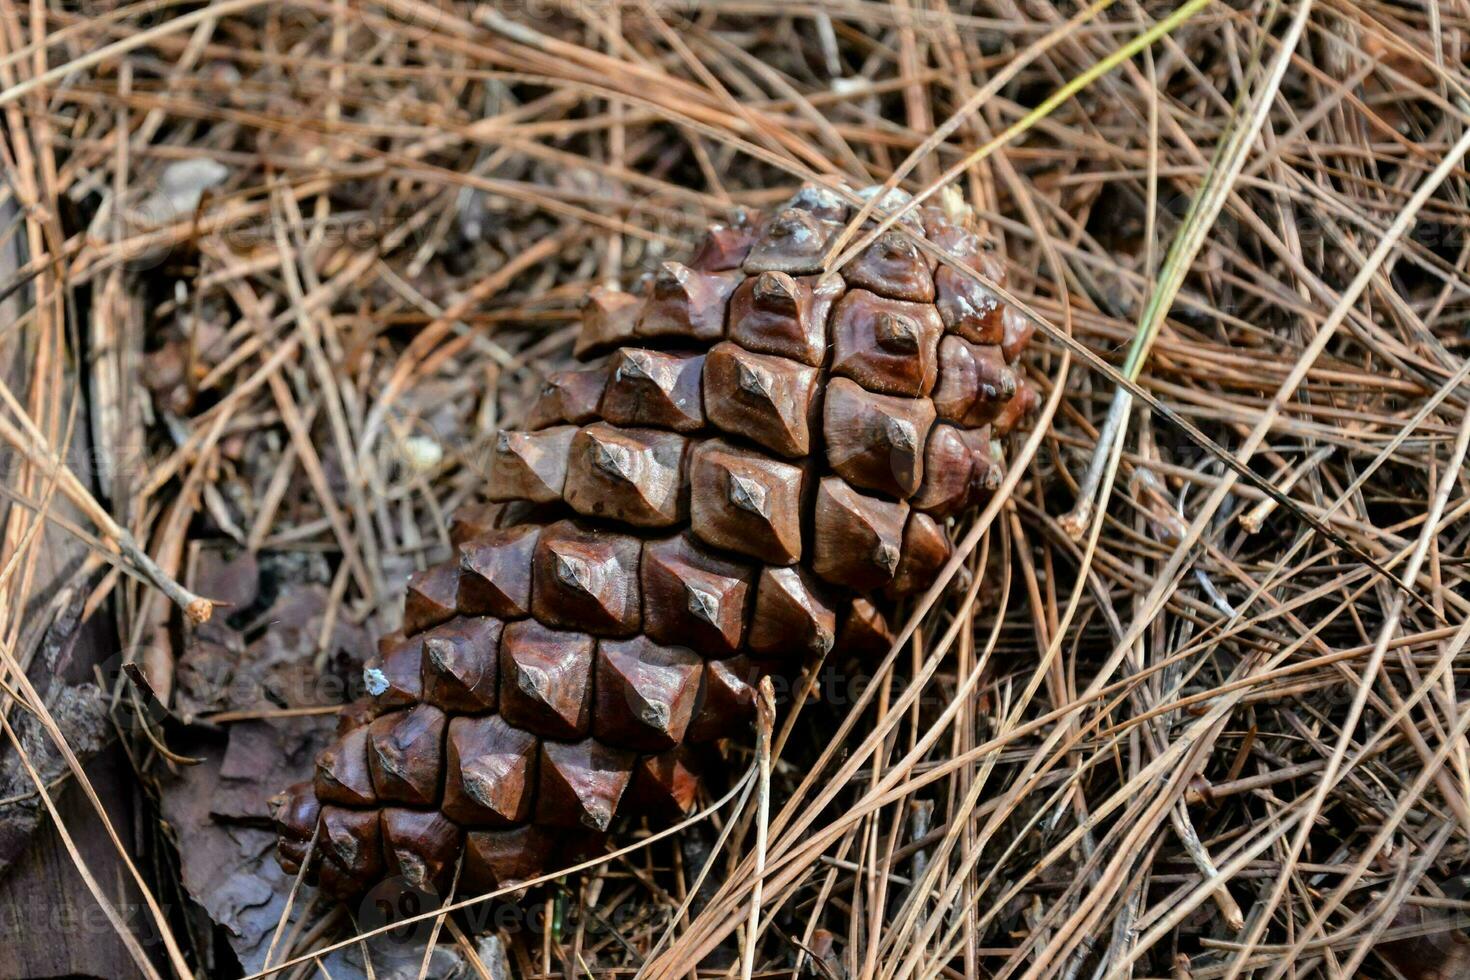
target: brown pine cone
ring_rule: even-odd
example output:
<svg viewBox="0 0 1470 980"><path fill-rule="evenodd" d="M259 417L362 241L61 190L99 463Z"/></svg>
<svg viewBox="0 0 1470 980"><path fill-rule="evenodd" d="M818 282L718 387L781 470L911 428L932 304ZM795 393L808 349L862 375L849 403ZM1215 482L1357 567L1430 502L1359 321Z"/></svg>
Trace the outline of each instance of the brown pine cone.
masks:
<svg viewBox="0 0 1470 980"><path fill-rule="evenodd" d="M854 650L886 650L890 636L882 611L891 599L927 588L952 552L946 521L982 502L1001 478L1000 440L1036 403L1015 365L1032 329L989 290L926 257L903 233L888 231L838 274L819 275L819 262L850 209L831 192L809 188L760 221L712 226L690 264L664 262L643 296L599 289L590 297L576 354L593 366L552 375L524 430L501 432L495 445L487 496L505 504L494 526L456 525L457 558L411 577L401 633L386 637L366 673L372 704L344 710L339 740L319 758L315 777L276 798L280 861L295 873L320 822L311 876L335 895L351 897L392 876L443 891L462 851L461 895L520 882L595 849L619 812L665 819L691 810L708 744L749 730L760 675L795 672L839 643ZM977 236L928 207L904 226L996 281L1004 274Z"/></svg>

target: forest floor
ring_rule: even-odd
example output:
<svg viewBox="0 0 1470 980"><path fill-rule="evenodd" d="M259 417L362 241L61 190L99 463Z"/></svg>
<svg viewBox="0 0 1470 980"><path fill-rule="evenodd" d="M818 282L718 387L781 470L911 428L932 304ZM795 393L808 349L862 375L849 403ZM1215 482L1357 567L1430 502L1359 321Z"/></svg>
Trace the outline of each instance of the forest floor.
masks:
<svg viewBox="0 0 1470 980"><path fill-rule="evenodd" d="M0 307L6 370L0 377L0 976L736 976L747 944L761 977L1392 977L1437 980L1470 976L1470 711L1466 703L1470 617L1470 343L1470 83L1467 4L1332 0L1051 3L1029 0L468 2L309 0L0 2ZM859 676L826 672L788 709L764 821L751 794L752 749L731 744L709 815L673 837L625 828L636 849L522 896L393 925L405 909L335 907L277 867L267 800L309 771L379 634L397 626L405 577L449 554L449 515L479 500L494 432L520 420L548 372L568 363L584 296L684 255L708 221L783 200L805 181L963 195L999 244L1009 292L1038 326L1027 364L1042 410L1012 442L1006 485L957 531L975 587L910 609L911 639Z"/></svg>

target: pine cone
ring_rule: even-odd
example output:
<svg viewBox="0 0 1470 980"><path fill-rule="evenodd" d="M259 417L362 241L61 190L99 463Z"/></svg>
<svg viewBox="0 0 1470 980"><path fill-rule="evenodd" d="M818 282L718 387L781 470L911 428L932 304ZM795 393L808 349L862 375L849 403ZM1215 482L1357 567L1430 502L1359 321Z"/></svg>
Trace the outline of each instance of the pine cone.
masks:
<svg viewBox="0 0 1470 980"><path fill-rule="evenodd" d="M902 234L890 230L838 274L819 275L819 262L850 211L836 194L808 187L764 219L712 227L689 265L664 262L642 297L597 289L589 299L576 354L594 366L552 375L524 430L501 432L494 449L487 496L504 504L493 526L458 522L456 558L411 577L401 633L385 637L366 675L372 700L343 712L337 742L318 759L315 781L294 786L275 800L282 866L295 874L320 823L310 877L337 896L351 897L392 876L443 891L462 852L461 895L515 884L596 849L618 813L668 819L691 810L711 742L748 732L760 675L791 673L840 644L852 651L885 651L891 638L882 610L892 599L927 589L952 552L946 521L982 502L999 483L1000 440L1036 403L1015 365L1032 329L983 286L928 258ZM905 226L996 281L1004 272L975 235L927 207Z"/></svg>

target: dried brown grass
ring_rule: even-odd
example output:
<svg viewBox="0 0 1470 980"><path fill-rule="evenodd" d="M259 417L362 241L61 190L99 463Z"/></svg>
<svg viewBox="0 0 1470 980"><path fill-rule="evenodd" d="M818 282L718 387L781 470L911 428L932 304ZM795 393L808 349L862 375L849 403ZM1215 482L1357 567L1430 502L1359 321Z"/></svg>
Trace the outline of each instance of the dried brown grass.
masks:
<svg viewBox="0 0 1470 980"><path fill-rule="evenodd" d="M1466 5L1351 2L1060 5L996 0L961 10L938 1L485 6L415 0L26 5L0 0L0 104L12 241L24 257L3 290L29 301L9 332L25 370L1 394L0 437L15 451L0 569L4 710L45 714L25 625L46 519L68 526L90 547L88 612L110 609L150 691L118 683L118 698L170 697L176 648L150 639L178 624L192 540L210 534L256 550L327 555L334 615L376 626L392 620L402 574L444 553L446 514L477 495L486 440L521 414L545 371L567 360L578 301L594 283L631 280L731 207L772 203L807 178L938 191L947 171L1002 241L1013 294L1042 325L1030 370L1048 396L1039 426L1015 445L1006 489L962 534L970 589L929 595L915 608L903 641L840 701L829 682L776 720L773 760L733 750L725 805L685 833L713 853L706 890L678 837L634 840L627 852L541 893L568 927L503 935L519 974L676 977L744 973L868 977L1460 977L1470 821L1470 712L1465 712L1467 490L1467 127ZM271 970L307 976L324 951L357 943L340 916L284 929ZM138 775L177 763L161 728L127 715ZM207 158L223 177L182 207L159 182ZM434 915L470 974L491 975L463 919ZM96 471L80 479L63 466L80 427L95 448ZM147 971L190 970L190 944L173 944Z"/></svg>

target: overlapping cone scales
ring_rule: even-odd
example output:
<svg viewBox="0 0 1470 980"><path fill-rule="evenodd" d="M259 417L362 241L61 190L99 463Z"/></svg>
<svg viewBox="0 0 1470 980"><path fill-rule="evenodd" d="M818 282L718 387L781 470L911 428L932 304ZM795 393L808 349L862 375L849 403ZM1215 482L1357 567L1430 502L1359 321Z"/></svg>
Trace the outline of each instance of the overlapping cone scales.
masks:
<svg viewBox="0 0 1470 980"><path fill-rule="evenodd" d="M498 689L497 658L503 626L501 621L493 618L461 616L423 633L421 687L423 700L447 712L477 713L496 710Z"/></svg>
<svg viewBox="0 0 1470 980"><path fill-rule="evenodd" d="M442 746L446 717L442 711L428 703L407 710L380 716L367 726L367 752L372 784L379 800L421 807L431 806L437 802L442 773Z"/></svg>
<svg viewBox="0 0 1470 980"><path fill-rule="evenodd" d="M873 393L845 378L835 378L828 384L824 414L827 464L833 472L853 486L901 499L908 499L918 490L923 476L924 447L935 418L935 406L928 398L903 398Z"/></svg>
<svg viewBox="0 0 1470 980"><path fill-rule="evenodd" d="M638 527L653 528L674 526L684 518L686 506L680 477L689 440L678 434L646 428L622 428L602 422L579 429L571 440L566 469L563 498L576 512L587 517L608 519Z"/></svg>
<svg viewBox="0 0 1470 980"><path fill-rule="evenodd" d="M275 800L282 864L295 872L317 834L309 873L337 895L355 895L388 875L443 892L458 865L461 893L509 887L594 851L622 813L670 820L694 807L714 742L748 731L762 674L795 673L830 654L879 657L892 643L892 601L927 589L951 556L949 520L983 502L1002 478L1001 439L1036 403L1017 363L1032 328L990 288L926 255L916 235L995 282L1003 270L978 237L929 207L879 235L838 272L821 268L851 211L839 194L809 187L763 218L713 226L689 259L653 269L641 296L600 288L589 294L576 352L586 366L552 373L521 428L500 432L492 443L485 497L507 505L493 520L480 511L455 517L453 559L415 574L408 584L402 631L384 638L365 675L371 700L343 713L337 742L321 755L311 780Z"/></svg>
<svg viewBox="0 0 1470 980"><path fill-rule="evenodd" d="M687 532L668 538L649 541L642 547L641 578L645 606L644 633L662 644L683 643L714 654L733 653L743 645L752 586L752 564L726 557L696 542Z"/></svg>
<svg viewBox="0 0 1470 980"><path fill-rule="evenodd" d="M368 760L368 730L364 727L350 732L318 757L313 785L316 798L322 802L347 806L371 806L377 799Z"/></svg>
<svg viewBox="0 0 1470 980"><path fill-rule="evenodd" d="M681 646L661 646L643 636L625 641L605 641L599 645L594 688L594 734L601 741L652 751L668 750L682 742L696 706L703 673L703 662L692 650Z"/></svg>
<svg viewBox="0 0 1470 980"><path fill-rule="evenodd" d="M445 815L462 824L510 827L523 822L530 816L536 777L536 764L540 744L535 736L512 725L501 715L457 717L450 722L446 744L446 771L445 794L442 809Z"/></svg>
<svg viewBox="0 0 1470 980"><path fill-rule="evenodd" d="M411 886L418 889L435 887L449 875L461 852L463 832L460 826L439 812L395 807L382 810L380 821L380 831L384 857L384 875L402 877Z"/></svg>

